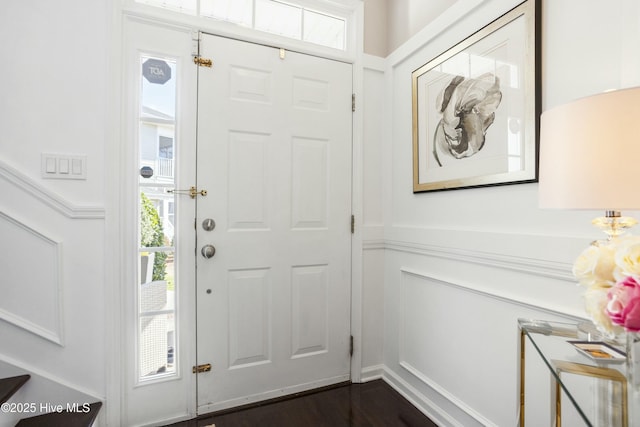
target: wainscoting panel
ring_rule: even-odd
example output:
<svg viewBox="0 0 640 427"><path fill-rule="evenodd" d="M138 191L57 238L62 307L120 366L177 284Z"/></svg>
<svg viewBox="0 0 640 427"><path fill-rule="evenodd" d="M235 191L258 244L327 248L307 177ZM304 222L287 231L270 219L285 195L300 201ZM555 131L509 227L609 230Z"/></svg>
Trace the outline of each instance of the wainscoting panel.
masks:
<svg viewBox="0 0 640 427"><path fill-rule="evenodd" d="M103 339L91 339L103 335L106 316L104 310L104 280L105 258L104 227L105 207L76 204L45 187L44 183L27 176L0 159L0 234L3 244L0 250L0 270L3 276L0 285L0 334L6 344L0 348L0 358L19 361L25 368L36 367L44 374L54 375L79 388L92 391L95 396L104 394L94 390L104 390L104 363L105 353Z"/></svg>
<svg viewBox="0 0 640 427"><path fill-rule="evenodd" d="M2 298L0 298L0 318L12 324L57 344L63 347L62 300L62 243L40 232L5 213L0 211L0 234L4 242L0 249L0 269L2 273L2 280L13 285L3 288Z"/></svg>
<svg viewBox="0 0 640 427"><path fill-rule="evenodd" d="M555 281L490 263L466 263L462 260L433 256L427 252L399 250L397 242L385 245L385 372L383 377L402 393L412 398L422 410L443 426L492 426L513 425L517 415L518 401L518 372L519 356L517 319L522 317L556 320L577 320L541 300L527 298L525 294L509 291L509 285L518 285L524 290L540 287L549 301L553 301L553 293L546 290L556 287L562 300L567 296L560 291L568 285L559 274ZM455 253L456 248L440 248L442 252ZM403 247L415 245L403 242Z"/></svg>
<svg viewBox="0 0 640 427"><path fill-rule="evenodd" d="M491 425L489 421L462 402L477 401L477 406L483 408L495 401L494 397L481 394L457 398L449 390L463 391L473 385L479 386L514 377L514 365L503 362L504 369L497 371L486 368L493 365L495 360L505 361L514 357L516 348L506 340L489 344L488 335L513 336L513 325L502 324L497 314L501 312L495 299L486 298L471 292L467 292L430 277L406 271L401 271L401 288L402 300L400 309L399 364L410 374L423 383L459 405L482 425Z"/></svg>

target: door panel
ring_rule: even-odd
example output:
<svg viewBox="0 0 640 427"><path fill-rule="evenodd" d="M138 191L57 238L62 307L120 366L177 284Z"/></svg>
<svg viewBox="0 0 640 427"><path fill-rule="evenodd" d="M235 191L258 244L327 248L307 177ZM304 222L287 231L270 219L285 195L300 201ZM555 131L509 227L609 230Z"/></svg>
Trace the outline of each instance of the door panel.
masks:
<svg viewBox="0 0 640 427"><path fill-rule="evenodd" d="M350 234L352 117L351 108L351 65L290 52L282 60L279 49L203 34L200 49L202 56L213 60L213 68L199 68L197 181L200 188L209 190L207 196L197 198L197 245L213 244L216 248L215 256L209 259L197 256L197 312L198 364L212 363L212 371L198 375L198 404L200 413L221 409L342 381L349 380L351 240ZM205 218L212 218L217 226L211 231L205 231L200 225Z"/></svg>

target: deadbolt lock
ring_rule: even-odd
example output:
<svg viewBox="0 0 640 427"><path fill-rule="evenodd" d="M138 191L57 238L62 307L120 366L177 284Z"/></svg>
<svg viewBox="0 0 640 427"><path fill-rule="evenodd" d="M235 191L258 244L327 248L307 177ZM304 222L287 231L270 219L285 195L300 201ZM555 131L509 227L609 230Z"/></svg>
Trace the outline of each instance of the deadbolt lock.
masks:
<svg viewBox="0 0 640 427"><path fill-rule="evenodd" d="M210 218L206 218L208 219L203 220L202 224L202 228L206 231L212 231L215 227L216 225L214 220Z"/></svg>

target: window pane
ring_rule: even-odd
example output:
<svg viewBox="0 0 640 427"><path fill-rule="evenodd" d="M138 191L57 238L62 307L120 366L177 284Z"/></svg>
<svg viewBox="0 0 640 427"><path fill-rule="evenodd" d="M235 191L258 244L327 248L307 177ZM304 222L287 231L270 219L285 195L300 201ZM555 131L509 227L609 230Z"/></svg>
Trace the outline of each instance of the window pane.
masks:
<svg viewBox="0 0 640 427"><path fill-rule="evenodd" d="M175 308L174 229L175 195L165 190L175 187L174 161L176 146L175 129L177 64L174 59L141 55L140 62L141 87L139 121L139 179L138 183L139 205L139 227L138 268L139 275L137 284L138 320L137 332L139 380L143 380L176 374L175 361L178 355L174 353L176 336Z"/></svg>
<svg viewBox="0 0 640 427"><path fill-rule="evenodd" d="M175 76L176 72L176 65L175 61L169 61L165 59L142 56L142 89L141 116L146 119L159 123L172 123L175 119L176 80Z"/></svg>
<svg viewBox="0 0 640 427"><path fill-rule="evenodd" d="M346 24L344 20L339 18L307 10L304 10L304 40L313 43L338 49L345 50L345 30Z"/></svg>
<svg viewBox="0 0 640 427"><path fill-rule="evenodd" d="M136 2L150 5L167 9L176 11L187 14L196 15L196 8L197 0L135 0Z"/></svg>
<svg viewBox="0 0 640 427"><path fill-rule="evenodd" d="M256 0L255 23L255 29L300 40L302 37L302 9L298 7L275 1L269 0Z"/></svg>
<svg viewBox="0 0 640 427"><path fill-rule="evenodd" d="M142 185L140 192L140 249L147 248L168 247L173 246L174 234L174 228L167 216L169 212L169 205L175 202L173 194L166 193L166 188L162 187L153 187Z"/></svg>
<svg viewBox="0 0 640 427"><path fill-rule="evenodd" d="M201 0L200 5L200 15L238 24L249 27L252 27L253 4L253 0Z"/></svg>
<svg viewBox="0 0 640 427"><path fill-rule="evenodd" d="M168 374L174 374L176 365L175 354L175 324L173 314L160 314L151 316L142 316L140 319L139 342L140 347L139 354L139 361L140 377L143 379L149 379L157 375Z"/></svg>

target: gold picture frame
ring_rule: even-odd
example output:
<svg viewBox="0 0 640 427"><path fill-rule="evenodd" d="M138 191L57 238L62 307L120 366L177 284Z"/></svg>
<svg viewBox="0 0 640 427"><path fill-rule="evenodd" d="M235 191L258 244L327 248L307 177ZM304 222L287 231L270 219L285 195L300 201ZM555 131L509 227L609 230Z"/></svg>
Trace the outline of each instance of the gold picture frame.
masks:
<svg viewBox="0 0 640 427"><path fill-rule="evenodd" d="M412 75L413 175L413 193L495 185L500 185L538 181L538 140L540 107L540 16L541 0L527 0L445 52L414 71Z"/></svg>

